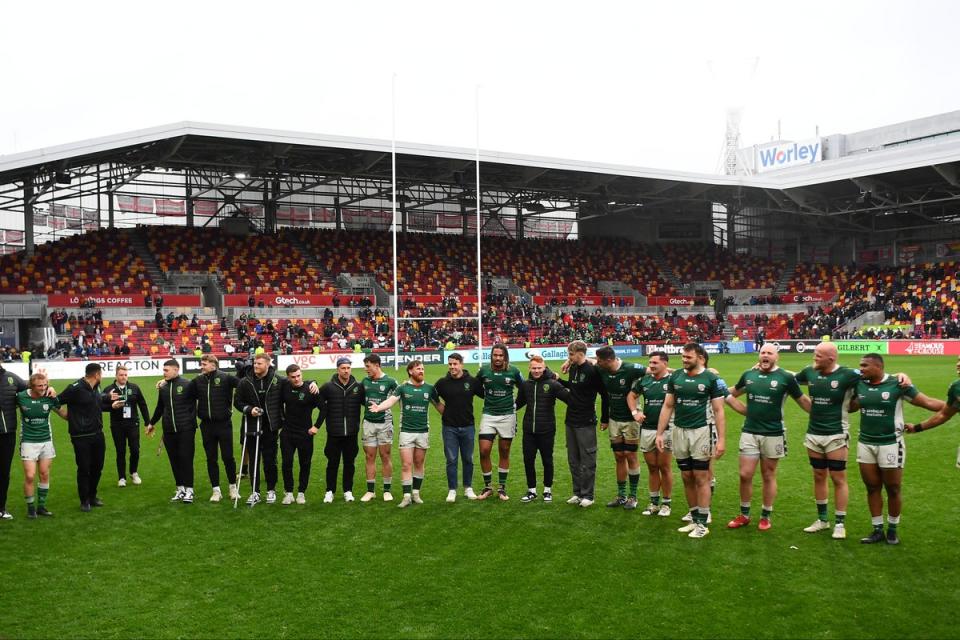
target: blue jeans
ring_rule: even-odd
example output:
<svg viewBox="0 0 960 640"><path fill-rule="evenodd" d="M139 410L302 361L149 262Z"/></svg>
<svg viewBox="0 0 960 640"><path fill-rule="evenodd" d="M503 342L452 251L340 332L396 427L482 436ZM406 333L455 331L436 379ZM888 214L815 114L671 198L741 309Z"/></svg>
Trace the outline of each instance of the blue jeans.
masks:
<svg viewBox="0 0 960 640"><path fill-rule="evenodd" d="M442 426L442 433L446 463L446 471L449 490L455 490L457 486L458 454L463 459L463 487L471 487L474 467L473 456L475 437L475 427L471 426L457 427Z"/></svg>

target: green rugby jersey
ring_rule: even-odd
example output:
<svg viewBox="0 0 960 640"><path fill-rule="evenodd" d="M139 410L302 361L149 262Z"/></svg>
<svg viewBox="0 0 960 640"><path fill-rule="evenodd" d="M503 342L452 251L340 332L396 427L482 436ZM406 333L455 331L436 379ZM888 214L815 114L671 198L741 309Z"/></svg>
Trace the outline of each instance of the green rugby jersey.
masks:
<svg viewBox="0 0 960 640"><path fill-rule="evenodd" d="M707 426L714 421L713 410L711 403L712 399L726 397L719 384L719 377L706 369L698 374L689 377L685 369L681 369L671 374L668 381L667 393L674 396L675 401L674 416L675 426L686 429L692 429Z"/></svg>
<svg viewBox="0 0 960 640"><path fill-rule="evenodd" d="M509 364L504 371L494 371L491 365L483 364L476 377L483 387L484 397L482 413L495 416L508 415L515 412L514 390L519 389L522 384L523 379L518 368Z"/></svg>
<svg viewBox="0 0 960 640"><path fill-rule="evenodd" d="M52 429L50 421L50 412L60 407L59 399L46 397L35 399L29 395L29 390L17 393L17 403L20 409L22 419L21 424L22 429L21 442L32 443L40 443L52 441Z"/></svg>
<svg viewBox="0 0 960 640"><path fill-rule="evenodd" d="M885 374L883 379L875 385L861 379L856 386L856 392L860 408L861 417L858 441L870 445L886 445L896 443L903 430L903 398L913 399L919 392L915 386L901 387L896 377Z"/></svg>
<svg viewBox="0 0 960 640"><path fill-rule="evenodd" d="M946 403L948 407L955 409L960 410L960 378L952 383L948 389Z"/></svg>
<svg viewBox="0 0 960 640"><path fill-rule="evenodd" d="M634 383L642 378L646 373L646 366L634 363L621 361L619 369L613 373L609 373L600 367L598 367L604 385L608 393L610 403L609 408L609 418L616 421L625 422L634 420L626 401L626 398Z"/></svg>
<svg viewBox="0 0 960 640"><path fill-rule="evenodd" d="M418 387L408 381L396 387L390 394L400 398L402 403L401 424L401 432L428 433L428 413L431 402L430 398L433 391L433 385L425 382Z"/></svg>
<svg viewBox="0 0 960 640"><path fill-rule="evenodd" d="M796 375L796 382L808 385L808 394L811 399L811 408L808 424L808 433L815 435L835 435L849 432L849 417L847 407L857 384L861 379L860 371L839 365L832 373L822 374L812 366L808 366Z"/></svg>
<svg viewBox="0 0 960 640"><path fill-rule="evenodd" d="M372 401L379 404L386 400L398 385L397 381L388 375L384 374L379 378L375 380L369 377L365 377L362 382L367 403L365 409L364 420L373 423L384 423L388 415L393 415L386 411L380 412L374 412L369 409L369 402Z"/></svg>
<svg viewBox="0 0 960 640"><path fill-rule="evenodd" d="M659 417L665 399L669 384L669 374L657 379L652 374L647 374L635 381L631 387L631 391L643 398L643 411L645 419L641 425L641 429L657 430Z"/></svg>
<svg viewBox="0 0 960 640"><path fill-rule="evenodd" d="M783 409L788 396L798 398L802 396L802 392L792 372L778 367L769 372L753 369L744 372L734 387L738 390L745 390L747 398L747 413L743 428L744 433L766 436L778 436L784 434L784 414Z"/></svg>

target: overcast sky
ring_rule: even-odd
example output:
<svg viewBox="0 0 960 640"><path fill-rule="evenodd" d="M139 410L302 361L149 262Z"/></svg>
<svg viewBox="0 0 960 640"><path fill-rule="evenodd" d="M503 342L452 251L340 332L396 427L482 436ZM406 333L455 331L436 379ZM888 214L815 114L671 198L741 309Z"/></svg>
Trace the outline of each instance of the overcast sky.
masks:
<svg viewBox="0 0 960 640"><path fill-rule="evenodd" d="M956 64L960 56L960 3L944 1L882 2L840 1L774 2L496 2L237 2L18 2L5 5L0 36L0 155L184 120L387 139L391 137L391 79L396 77L396 135L401 140L473 148L476 138L474 87L480 86L480 144L483 149L669 169L717 171L728 107L742 106L741 146L770 141L780 119L784 139L856 131L960 108Z"/></svg>

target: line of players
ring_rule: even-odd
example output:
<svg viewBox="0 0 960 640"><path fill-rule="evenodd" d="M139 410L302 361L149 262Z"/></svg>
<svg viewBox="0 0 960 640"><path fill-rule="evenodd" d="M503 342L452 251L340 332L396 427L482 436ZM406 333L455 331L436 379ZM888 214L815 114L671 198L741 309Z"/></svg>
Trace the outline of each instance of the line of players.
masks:
<svg viewBox="0 0 960 640"><path fill-rule="evenodd" d="M618 495L606 506L637 509L641 451L649 471L649 503L642 514L670 516L672 488L671 458L677 459L689 508L680 531L696 539L709 534L713 460L725 453L724 404L746 416L739 448L740 514L728 523L729 529L749 526L754 475L759 465L762 478L761 530L771 529L777 464L787 453L782 407L789 395L810 415L805 443L813 470L818 520L804 530L811 533L828 529L828 476L835 486L834 538L846 538L848 410L862 413L857 455L874 529L862 542L899 543L900 491L905 453L902 431L917 432L940 425L960 409L960 380L949 387L947 403L924 396L902 375L888 376L879 355L864 355L858 371L838 365L836 346L824 342L814 350L814 364L795 375L779 367L776 348L769 344L760 349L758 365L744 373L731 391L708 363L709 357L697 343L683 346L681 370L671 371L667 354L654 351L646 366L620 361L611 347L598 349L595 362L586 358L586 344L573 342L563 369L568 379L557 377L538 356L531 359L528 379L509 363L507 347L497 344L475 378L464 370L461 356L451 355L448 374L434 385L425 382L422 362L412 362L407 368L408 380L401 384L383 372L376 354L365 357L366 379L355 380L348 357L337 361L337 372L327 384L306 383L297 365L288 366L286 378L277 375L268 356L256 358L250 373L241 378L219 371L215 356L201 358L202 373L191 381L181 377L176 360L166 361L156 409L149 420L142 392L120 367L115 381L99 395L99 365L90 364L88 375L57 396L41 373L31 376L29 387L6 371L0 385L0 402L13 391L22 416L21 452L29 517L48 516L49 466L55 455L48 415L52 410L71 421L65 408L72 403L84 413L72 390L80 387L98 395L98 410L110 411L120 486L126 486L125 449L130 448L131 482L140 484L137 411L144 417L148 436L160 423L177 490L171 501L192 502L196 421L199 417L214 503L221 500L218 453L222 456L232 500L240 498L233 450L232 409L242 412L241 443L249 445L247 469L252 476L249 506L260 502L260 469L266 480L268 504L276 501L278 441L282 457L284 504L304 503L313 452L313 436L327 422L327 490L323 501L332 503L342 460L344 500L351 501L358 433L362 433L367 482L363 503L376 497L376 461L381 461L384 500L392 500L392 405L402 403L400 438L402 507L419 502L428 442L428 410L432 404L442 416L449 491L447 502L456 500L458 457L463 459L464 495L470 499L507 499L510 447L518 429L517 414L525 406L523 450L528 489L521 502L538 500L535 461L539 455L544 471L544 501L552 501L555 401L567 402L566 436L574 493L567 503L592 506L596 465L596 396L601 398L600 429L607 431L615 455ZM484 487L478 496L472 489L473 396L484 398L478 440ZM84 511L101 504L89 469L83 469L77 436L70 425L78 466L78 491ZM903 424L903 400L938 413L925 424ZM494 491L492 476L493 442L498 444L498 485ZM8 403L3 402L1 445L9 434ZM293 457L301 463L297 493L293 493ZM888 502L887 532L883 532L883 490Z"/></svg>

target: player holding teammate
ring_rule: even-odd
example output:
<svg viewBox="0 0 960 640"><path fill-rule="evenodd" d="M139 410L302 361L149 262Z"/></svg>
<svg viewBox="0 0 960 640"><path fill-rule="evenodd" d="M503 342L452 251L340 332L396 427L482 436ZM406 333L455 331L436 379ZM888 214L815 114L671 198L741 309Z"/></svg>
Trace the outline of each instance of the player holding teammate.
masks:
<svg viewBox="0 0 960 640"><path fill-rule="evenodd" d="M674 454L683 479L686 496L692 512L692 522L678 529L693 538L703 538L710 532L706 525L710 515L711 495L709 466L712 457L720 458L725 451L725 436L724 391L721 387L718 376L705 368L706 354L702 346L695 343L684 344L682 355L683 370L675 372L669 376L667 393L660 413L656 441L658 451L665 451L665 433L675 413L673 441ZM711 451L711 418L715 419L717 435L715 451Z"/></svg>
<svg viewBox="0 0 960 640"><path fill-rule="evenodd" d="M380 356L370 352L363 360L367 376L361 382L364 389L365 398L368 403L362 423L362 443L365 456L366 491L360 499L363 504L375 498L376 472L376 463L378 455L381 461L383 484L383 499L388 502L394 499L391 492L392 478L392 465L391 452L394 432L391 412L376 413L370 410L369 403L380 403L387 399L398 386L397 381L382 371Z"/></svg>
<svg viewBox="0 0 960 640"><path fill-rule="evenodd" d="M509 459L511 444L517 432L517 421L514 392L520 389L523 379L518 368L509 364L508 348L503 344L497 343L491 348L491 363L482 365L476 378L479 383L478 392L482 392L484 398L480 425L479 438L480 463L484 482L484 487L477 499L484 500L493 495L492 482L492 461L491 456L494 440L498 438L498 496L503 502L510 499L505 489L510 465Z"/></svg>
<svg viewBox="0 0 960 640"><path fill-rule="evenodd" d="M625 363L618 358L613 348L606 346L597 350L596 355L598 368L609 398L609 421L601 424L601 430L609 430L610 443L616 459L617 495L606 507L622 507L629 510L636 509L640 471L637 453L640 439L640 425L635 419L626 397L636 382L648 373L645 366L633 363ZM629 477L629 496L627 492L627 483Z"/></svg>
<svg viewBox="0 0 960 640"><path fill-rule="evenodd" d="M657 427L660 413L668 389L669 357L664 351L654 351L649 357L646 376L634 382L627 397L627 403L633 417L640 426L639 448L643 455L649 471L649 479L648 483L650 500L642 515L657 515L665 517L671 515L673 478L671 465L672 461L672 420L664 433L664 451L658 451L656 444ZM643 410L639 406L639 400L643 397Z"/></svg>
<svg viewBox="0 0 960 640"><path fill-rule="evenodd" d="M770 517L777 491L776 471L779 460L787 455L787 450L783 408L788 394L806 411L810 411L810 399L804 395L792 373L778 366L779 355L776 345L767 342L759 350L759 367L750 369L742 374L726 401L734 410L746 416L740 440L739 470L740 484L740 513L726 525L733 530L749 525L754 476L759 462L762 478L762 510L758 528L762 531L769 530L772 526ZM747 394L748 402L745 406L737 397Z"/></svg>
<svg viewBox="0 0 960 640"><path fill-rule="evenodd" d="M868 354L861 359L860 366L862 378L856 385L856 395L851 402L851 409L861 413L857 458L862 478L867 490L867 499L873 527L872 534L861 539L861 543L872 544L884 541L883 520L883 490L886 489L888 508L886 540L888 544L899 544L898 529L902 506L901 489L905 452L905 447L902 435L904 428L902 409L903 400L935 412L941 411L945 405L943 401L932 399L919 392L915 386L902 387L895 377L885 374L883 357L877 354Z"/></svg>
<svg viewBox="0 0 960 640"><path fill-rule="evenodd" d="M420 493L424 477L425 456L429 447L429 428L428 415L434 386L424 381L424 365L419 359L409 363L406 368L409 380L393 390L389 398L378 404L373 402L368 405L373 412L387 411L398 401L402 402L401 428L399 445L402 465L401 478L403 489L403 498L397 507L404 508L412 503L423 504Z"/></svg>
<svg viewBox="0 0 960 640"><path fill-rule="evenodd" d="M36 373L30 376L28 389L18 393L16 397L21 416L21 455L24 471L24 494L27 507L27 517L32 519L41 516L49 517L54 515L46 507L48 495L52 460L56 455L53 443L53 436L49 413L55 412L66 420L67 414L57 398L47 396L48 381L44 374ZM36 503L34 493L34 482L39 474Z"/></svg>

